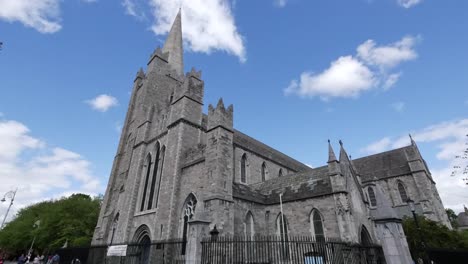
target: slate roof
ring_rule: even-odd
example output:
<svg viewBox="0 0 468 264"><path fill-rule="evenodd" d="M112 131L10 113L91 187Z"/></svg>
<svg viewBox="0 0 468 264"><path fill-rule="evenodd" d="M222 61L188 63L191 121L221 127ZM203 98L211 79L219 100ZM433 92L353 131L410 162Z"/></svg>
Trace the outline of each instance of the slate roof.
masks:
<svg viewBox="0 0 468 264"><path fill-rule="evenodd" d="M297 172L304 171L310 169L308 166L280 152L253 138L239 131L234 129L234 133L233 142L240 147L255 153L266 158Z"/></svg>
<svg viewBox="0 0 468 264"><path fill-rule="evenodd" d="M314 169L309 169L305 172L286 175L282 177L274 178L261 183L254 184L249 186L238 183L233 183L233 197L263 204L275 204L279 203L279 194L283 192L283 202L299 200L325 195L332 192L330 181L328 175L328 166L324 166Z"/></svg>
<svg viewBox="0 0 468 264"><path fill-rule="evenodd" d="M358 159L354 159L353 162L358 172L361 176L362 182L370 181L374 180L374 175L377 179L381 179L389 177L403 175L412 173L411 172L406 155L406 151L413 147L411 145L405 147L392 150L364 157Z"/></svg>
<svg viewBox="0 0 468 264"><path fill-rule="evenodd" d="M233 190L233 197L263 204L274 204L279 203L279 193L283 193L283 201L290 201L315 197L332 193L333 192L328 174L328 166L324 166L312 169L307 167L303 168L301 165L302 172L291 174L247 186L239 183L234 183ZM406 152L414 151L412 145L368 156L353 160L354 167L361 176L363 182L374 180L374 176L378 179L409 174L411 173L407 158ZM248 140L254 140L236 130L235 137L237 132L237 142L248 146L254 142ZM257 141L260 145L260 147L264 147L265 145Z"/></svg>

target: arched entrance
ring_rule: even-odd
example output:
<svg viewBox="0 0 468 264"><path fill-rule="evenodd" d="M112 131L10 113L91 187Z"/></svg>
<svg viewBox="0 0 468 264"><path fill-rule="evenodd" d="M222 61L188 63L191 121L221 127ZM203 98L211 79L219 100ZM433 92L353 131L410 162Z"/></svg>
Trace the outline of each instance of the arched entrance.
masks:
<svg viewBox="0 0 468 264"><path fill-rule="evenodd" d="M150 251L151 241L148 235L144 235L139 242L141 250L140 258L139 260L139 264L149 264L150 262Z"/></svg>
<svg viewBox="0 0 468 264"><path fill-rule="evenodd" d="M150 259L151 241L149 228L145 225L143 225L139 227L135 233L134 238L133 240L135 244L131 246L130 252L132 252L129 254L134 256L134 261L138 264L148 264L150 263Z"/></svg>

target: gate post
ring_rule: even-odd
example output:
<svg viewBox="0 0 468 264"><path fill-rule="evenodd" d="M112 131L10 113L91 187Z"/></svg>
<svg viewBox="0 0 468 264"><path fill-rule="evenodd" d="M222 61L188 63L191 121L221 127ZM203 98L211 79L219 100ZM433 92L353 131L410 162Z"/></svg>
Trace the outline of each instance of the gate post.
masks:
<svg viewBox="0 0 468 264"><path fill-rule="evenodd" d="M187 248L186 259L185 264L201 264L202 247L201 242L202 238L208 234L209 228L209 221L199 220L192 220L188 222L189 228L187 238Z"/></svg>

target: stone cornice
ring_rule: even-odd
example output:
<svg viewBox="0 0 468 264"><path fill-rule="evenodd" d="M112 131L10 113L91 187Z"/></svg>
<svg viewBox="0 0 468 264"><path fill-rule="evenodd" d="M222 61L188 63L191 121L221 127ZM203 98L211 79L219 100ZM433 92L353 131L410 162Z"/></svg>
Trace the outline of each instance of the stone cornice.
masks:
<svg viewBox="0 0 468 264"><path fill-rule="evenodd" d="M167 126L168 129L171 129L181 123L183 123L189 125L193 127L201 130L205 132L207 131L201 126L202 125L196 124L190 121L183 118L179 118L179 119L175 121Z"/></svg>

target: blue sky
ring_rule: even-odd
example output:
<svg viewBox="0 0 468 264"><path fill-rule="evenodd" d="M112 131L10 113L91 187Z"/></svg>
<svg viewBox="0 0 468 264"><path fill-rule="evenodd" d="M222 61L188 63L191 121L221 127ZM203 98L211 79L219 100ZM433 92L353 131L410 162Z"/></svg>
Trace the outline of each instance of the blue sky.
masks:
<svg viewBox="0 0 468 264"><path fill-rule="evenodd" d="M182 6L186 72L192 67L202 70L205 83L205 110L222 96L226 104L234 104L234 123L236 128L311 166L325 165L327 158L327 139L331 139L336 149L341 138L347 150L355 158L409 144L408 133L412 133L431 169L445 205L459 211L468 203L468 193L461 176L468 160L454 157L463 154L468 132L468 34L467 1L391 0L268 0L258 1L236 0L121 0L117 1L91 0L0 0L0 39L3 43L0 60L0 194L19 186L15 210L30 203L79 191L93 194L104 193L126 111L133 80L138 69L145 66L152 51L162 44L178 8ZM450 177L454 166L461 166L455 177ZM7 204L2 204L1 217Z"/></svg>

